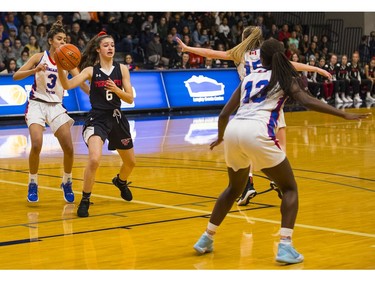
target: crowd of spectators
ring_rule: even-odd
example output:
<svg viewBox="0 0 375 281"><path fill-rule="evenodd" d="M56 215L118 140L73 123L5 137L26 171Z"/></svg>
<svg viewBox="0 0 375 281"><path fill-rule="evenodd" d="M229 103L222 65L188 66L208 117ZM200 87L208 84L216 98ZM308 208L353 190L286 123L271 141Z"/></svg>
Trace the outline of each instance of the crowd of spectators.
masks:
<svg viewBox="0 0 375 281"><path fill-rule="evenodd" d="M155 12L149 13L141 12L0 12L0 73L13 73L19 68L34 54L48 49L47 33L52 24L57 20L62 20L67 34L67 42L76 45L82 52L89 39L103 30L114 37L116 44L116 60L127 65L131 71L142 69L178 69L201 68L222 68L235 67L232 61L226 61L202 57L189 53L182 52L181 47L175 42L178 36L186 45L225 51L240 43L242 32L246 26L255 25L261 28L265 39L272 37L283 43L286 49L285 53L288 58L302 62L328 68L333 54L340 59L342 55L334 54L328 36L323 34L320 38L315 35L310 37L307 28L298 24L292 25L285 24L278 26L272 13L230 12ZM371 75L372 59L375 55L375 30L368 36L364 35L358 45L357 51L362 64L363 79L366 79L366 65ZM318 96L323 97L320 90Z"/></svg>

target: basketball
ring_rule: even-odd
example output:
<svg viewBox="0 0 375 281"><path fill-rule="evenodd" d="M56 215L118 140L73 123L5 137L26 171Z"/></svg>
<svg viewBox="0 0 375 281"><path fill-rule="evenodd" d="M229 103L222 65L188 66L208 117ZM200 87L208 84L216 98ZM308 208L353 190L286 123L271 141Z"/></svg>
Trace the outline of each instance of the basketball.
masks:
<svg viewBox="0 0 375 281"><path fill-rule="evenodd" d="M81 58L81 53L77 47L75 45L71 44L64 44L55 50L54 57L55 62L65 70L71 70L75 68L79 65Z"/></svg>

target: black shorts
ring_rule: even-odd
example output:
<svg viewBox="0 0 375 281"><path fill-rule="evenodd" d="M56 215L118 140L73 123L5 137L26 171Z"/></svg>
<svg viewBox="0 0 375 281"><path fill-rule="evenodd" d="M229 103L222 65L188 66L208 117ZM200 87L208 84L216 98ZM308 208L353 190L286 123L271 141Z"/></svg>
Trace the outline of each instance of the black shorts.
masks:
<svg viewBox="0 0 375 281"><path fill-rule="evenodd" d="M108 150L114 150L119 149L125 150L133 148L133 142L131 136L129 123L125 115L118 108L112 111L104 110L92 110L89 112L84 124L83 129L82 136L87 146L88 140L91 136L95 135L100 136L103 142L103 144L107 138L109 142L108 145Z"/></svg>

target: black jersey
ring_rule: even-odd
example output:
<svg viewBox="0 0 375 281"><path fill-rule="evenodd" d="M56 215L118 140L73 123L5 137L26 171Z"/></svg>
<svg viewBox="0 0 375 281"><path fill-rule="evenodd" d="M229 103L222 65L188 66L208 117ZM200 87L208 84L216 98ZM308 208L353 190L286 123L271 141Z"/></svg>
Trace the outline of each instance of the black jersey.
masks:
<svg viewBox="0 0 375 281"><path fill-rule="evenodd" d="M338 79L338 75L339 67L338 69L337 65L332 66L331 64L325 64L323 68L325 70L331 74L332 76L332 80L336 80Z"/></svg>
<svg viewBox="0 0 375 281"><path fill-rule="evenodd" d="M350 79L361 80L361 69L359 64L355 64L355 65L351 63L351 66L349 74Z"/></svg>
<svg viewBox="0 0 375 281"><path fill-rule="evenodd" d="M122 75L120 65L118 62L113 62L113 69L109 75L102 71L100 64L96 64L93 68L93 73L91 81L90 90L90 101L92 109L103 110L108 110L119 109L121 105L121 100L116 94L105 89L106 81L110 78L119 88L123 89L122 80Z"/></svg>
<svg viewBox="0 0 375 281"><path fill-rule="evenodd" d="M338 75L338 79L342 80L346 80L349 79L350 65L349 63L345 65L341 64L342 65L338 64L337 63L338 70L339 68Z"/></svg>

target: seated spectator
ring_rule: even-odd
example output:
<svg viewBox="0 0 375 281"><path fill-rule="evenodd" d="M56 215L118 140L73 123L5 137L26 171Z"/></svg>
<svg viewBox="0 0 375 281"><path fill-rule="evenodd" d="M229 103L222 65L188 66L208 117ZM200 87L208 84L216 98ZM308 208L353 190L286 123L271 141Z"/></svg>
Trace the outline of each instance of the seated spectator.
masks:
<svg viewBox="0 0 375 281"><path fill-rule="evenodd" d="M29 57L29 53L27 49L24 49L21 53L21 54L20 58L16 61L17 67L18 69L22 66L28 61Z"/></svg>
<svg viewBox="0 0 375 281"><path fill-rule="evenodd" d="M11 59L15 59L16 56L13 47L11 46L11 42L9 38L8 38L3 41L2 45L0 45L0 52L2 57L5 61L9 61Z"/></svg>
<svg viewBox="0 0 375 281"><path fill-rule="evenodd" d="M174 69L179 68L181 67L183 51L182 53L182 47L179 45L178 44L175 48L173 53L169 61L169 68Z"/></svg>
<svg viewBox="0 0 375 281"><path fill-rule="evenodd" d="M197 22L195 26L195 29L192 34L192 42L193 44L197 43L201 45L201 46L205 44L208 40L208 35L203 35L202 32L203 31L201 22Z"/></svg>
<svg viewBox="0 0 375 281"><path fill-rule="evenodd" d="M289 31L289 27L288 24L284 24L282 27L282 28L279 32L278 36L278 40L284 42L285 38L286 39L288 40L291 36L291 35Z"/></svg>
<svg viewBox="0 0 375 281"><path fill-rule="evenodd" d="M13 46L13 50L15 54L15 59L18 60L21 56L22 50L23 52L24 46L22 44L20 39L18 37L15 41L14 45Z"/></svg>
<svg viewBox="0 0 375 281"><path fill-rule="evenodd" d="M134 18L133 14L128 14L126 20L126 22L123 22L119 23L119 25L118 29L120 38L122 38L120 42L118 44L118 51L123 52L134 52L139 43L139 39L138 35L139 33L136 26L134 22Z"/></svg>
<svg viewBox="0 0 375 281"><path fill-rule="evenodd" d="M126 54L125 57L125 62L124 64L128 67L129 71L133 71L138 70L138 68L135 63L134 64L133 58L131 54Z"/></svg>
<svg viewBox="0 0 375 281"><path fill-rule="evenodd" d="M6 68L2 71L1 70L0 74L13 74L18 70L17 68L16 61L13 57L12 59L8 60L6 64Z"/></svg>
<svg viewBox="0 0 375 281"><path fill-rule="evenodd" d="M210 69L214 68L213 61L213 59L211 58L206 57L208 58L204 58L204 63L200 65L200 68Z"/></svg>
<svg viewBox="0 0 375 281"><path fill-rule="evenodd" d="M47 35L47 31L46 28L44 24L40 24L37 26L36 33L37 34L35 34L39 45L42 51L50 49L49 48Z"/></svg>
<svg viewBox="0 0 375 281"><path fill-rule="evenodd" d="M28 49L30 57L37 53L41 52L41 48L39 46L37 42L36 36L32 35L31 35L29 39L29 43L26 44L25 47L26 48Z"/></svg>
<svg viewBox="0 0 375 281"><path fill-rule="evenodd" d="M299 39L297 37L297 33L296 31L292 31L291 34L291 35L288 40L289 40L289 44L295 44L295 45L298 50L299 46Z"/></svg>
<svg viewBox="0 0 375 281"><path fill-rule="evenodd" d="M25 25L22 32L21 33L19 37L20 37L22 45L24 45L25 46L28 42L29 44L29 39L31 35L33 35L32 27L29 25Z"/></svg>
<svg viewBox="0 0 375 281"><path fill-rule="evenodd" d="M316 81L321 84L321 90L320 90L324 95L324 99L329 103L335 102L334 101L333 97L332 99L333 91L333 83L329 79L324 76L317 73L316 77ZM326 65L326 61L325 57L321 57L319 60L318 67L324 69L325 69Z"/></svg>
<svg viewBox="0 0 375 281"><path fill-rule="evenodd" d="M162 55L163 55L162 45L160 42L160 36L157 32L154 36L153 40L148 44L146 51L148 62L152 63L154 66L158 66L160 64L167 66L169 62L170 61L165 60Z"/></svg>
<svg viewBox="0 0 375 281"><path fill-rule="evenodd" d="M175 43L173 42L173 38L172 34L168 34L165 41L162 43L163 55L162 55L164 59L167 63L167 65L170 65L169 62L171 58L175 51Z"/></svg>
<svg viewBox="0 0 375 281"><path fill-rule="evenodd" d="M311 93L318 99L325 103L327 103L327 102L324 95L324 89L322 89L322 83L317 81L317 72L312 72L304 71L303 74L307 79L308 83L308 88ZM305 64L312 66L316 66L316 57L312 55L309 57L309 61Z"/></svg>
<svg viewBox="0 0 375 281"><path fill-rule="evenodd" d="M8 34L5 30L5 29L4 25L0 22L0 43L1 43L7 38L9 38Z"/></svg>
<svg viewBox="0 0 375 281"><path fill-rule="evenodd" d="M198 68L203 64L204 60L205 59L201 56L193 53L189 53L189 63L192 69L193 68ZM196 47L201 47L198 42L193 46Z"/></svg>

